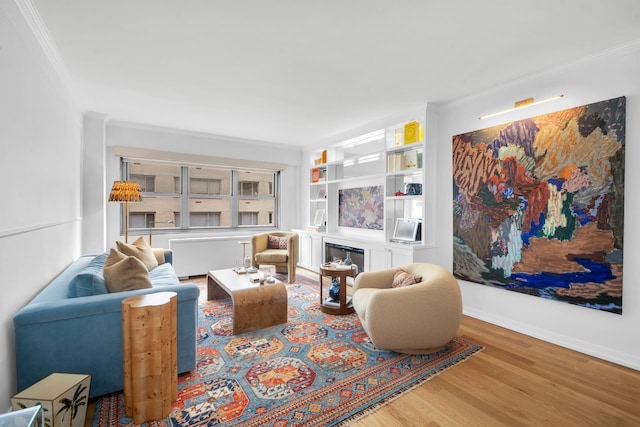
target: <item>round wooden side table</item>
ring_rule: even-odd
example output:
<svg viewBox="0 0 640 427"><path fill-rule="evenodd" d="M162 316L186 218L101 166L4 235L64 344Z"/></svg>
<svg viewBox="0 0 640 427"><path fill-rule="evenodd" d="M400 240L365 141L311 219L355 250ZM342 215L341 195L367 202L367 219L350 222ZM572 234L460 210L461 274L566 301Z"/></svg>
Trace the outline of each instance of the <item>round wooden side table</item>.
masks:
<svg viewBox="0 0 640 427"><path fill-rule="evenodd" d="M355 277L355 265L350 268L322 265L320 268L320 310L326 314L341 315L353 313L354 309L350 297L347 296L346 277ZM339 281L340 289L340 302L332 302L324 299L322 290L323 286L323 276L331 277L332 282L334 278Z"/></svg>

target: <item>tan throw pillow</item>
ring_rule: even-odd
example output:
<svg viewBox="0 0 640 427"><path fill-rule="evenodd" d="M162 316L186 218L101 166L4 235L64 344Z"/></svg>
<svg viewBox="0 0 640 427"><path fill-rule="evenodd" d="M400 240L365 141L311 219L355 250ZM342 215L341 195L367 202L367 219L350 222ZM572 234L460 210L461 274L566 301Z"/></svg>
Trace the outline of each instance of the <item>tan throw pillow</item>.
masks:
<svg viewBox="0 0 640 427"><path fill-rule="evenodd" d="M109 292L120 292L141 289L151 288L152 286L147 268L140 260L133 256L126 255L112 248L104 263L103 274Z"/></svg>
<svg viewBox="0 0 640 427"><path fill-rule="evenodd" d="M422 281L422 277L420 276L413 275L401 269L397 269L394 275L394 278L392 283L392 287L395 288L403 287L411 285L418 283Z"/></svg>
<svg viewBox="0 0 640 427"><path fill-rule="evenodd" d="M165 257L165 250L162 248L152 248L152 251L158 263L158 265L162 265L166 262Z"/></svg>
<svg viewBox="0 0 640 427"><path fill-rule="evenodd" d="M129 244L119 241L115 242L119 251L126 255L133 256L142 261L149 271L158 266L158 262L152 248L151 248L142 235L131 244Z"/></svg>

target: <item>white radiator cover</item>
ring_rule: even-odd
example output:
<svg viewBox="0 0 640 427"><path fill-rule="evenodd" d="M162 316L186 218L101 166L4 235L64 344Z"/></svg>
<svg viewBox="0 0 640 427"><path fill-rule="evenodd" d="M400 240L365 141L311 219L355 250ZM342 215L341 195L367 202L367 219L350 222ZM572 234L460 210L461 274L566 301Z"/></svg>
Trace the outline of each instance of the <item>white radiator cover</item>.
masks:
<svg viewBox="0 0 640 427"><path fill-rule="evenodd" d="M240 241L250 241L252 236L225 236L223 237L185 238L173 239L169 239L169 247L173 252L174 259L173 264L176 275L180 278L205 275L209 271L219 269L231 268L242 264L243 249ZM251 257L251 244L246 244L246 255Z"/></svg>

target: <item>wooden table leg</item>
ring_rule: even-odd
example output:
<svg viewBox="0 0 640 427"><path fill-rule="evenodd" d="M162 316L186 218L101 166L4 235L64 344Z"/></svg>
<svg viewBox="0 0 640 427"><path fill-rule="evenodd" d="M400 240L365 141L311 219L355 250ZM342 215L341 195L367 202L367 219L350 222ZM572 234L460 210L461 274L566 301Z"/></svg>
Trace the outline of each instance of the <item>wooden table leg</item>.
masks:
<svg viewBox="0 0 640 427"><path fill-rule="evenodd" d="M233 303L233 331L234 335L263 328L274 325L288 322L288 304L286 286L281 283L258 286L255 288L236 291L232 293Z"/></svg>
<svg viewBox="0 0 640 427"><path fill-rule="evenodd" d="M218 283L212 276L208 274L207 277L207 300L210 301L218 299L223 299L231 297Z"/></svg>

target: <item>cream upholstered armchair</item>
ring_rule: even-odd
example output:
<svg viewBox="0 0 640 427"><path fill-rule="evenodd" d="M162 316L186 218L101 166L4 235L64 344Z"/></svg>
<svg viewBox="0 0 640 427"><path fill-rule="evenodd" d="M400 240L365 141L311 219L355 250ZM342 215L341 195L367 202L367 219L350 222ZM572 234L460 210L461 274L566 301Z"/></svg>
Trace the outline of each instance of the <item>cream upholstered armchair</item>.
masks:
<svg viewBox="0 0 640 427"><path fill-rule="evenodd" d="M376 348L412 354L425 354L439 350L454 338L457 333L462 317L462 300L458 282L449 271L435 264L421 263L413 263L400 268L410 275L421 277L421 282L400 287L391 287L398 268L369 272L359 274L354 282L352 299L354 308L360 319L363 326Z"/></svg>
<svg viewBox="0 0 640 427"><path fill-rule="evenodd" d="M288 283L294 283L296 275L296 266L299 258L298 251L298 234L291 232L275 231L254 235L251 242L252 246L252 266L257 267L260 265L275 265L277 272L288 274Z"/></svg>

